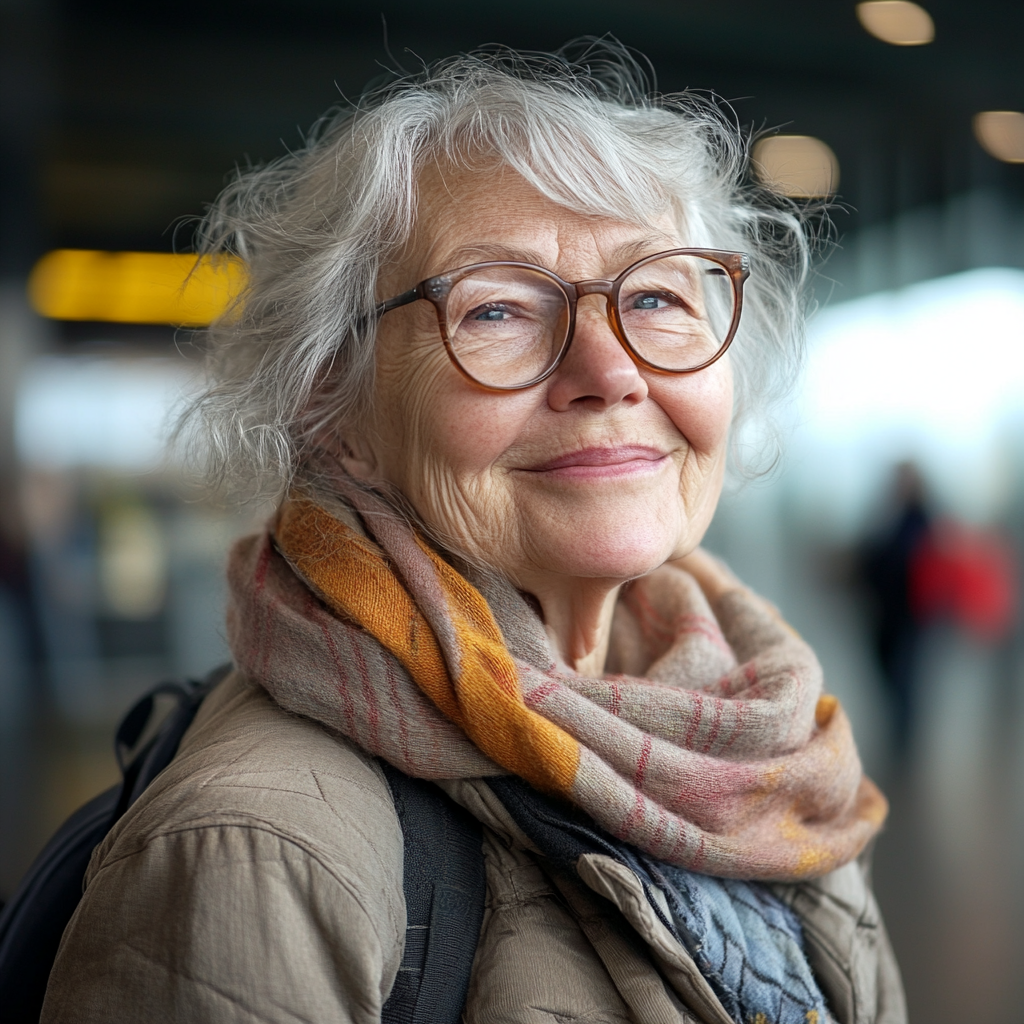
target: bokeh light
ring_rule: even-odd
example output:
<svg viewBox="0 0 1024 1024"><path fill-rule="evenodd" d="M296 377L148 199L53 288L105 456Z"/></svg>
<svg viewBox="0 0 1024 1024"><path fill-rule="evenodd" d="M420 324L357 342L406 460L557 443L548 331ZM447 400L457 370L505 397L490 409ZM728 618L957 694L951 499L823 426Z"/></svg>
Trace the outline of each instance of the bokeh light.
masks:
<svg viewBox="0 0 1024 1024"><path fill-rule="evenodd" d="M915 46L931 43L935 36L934 22L926 10L909 0L867 0L857 5L856 12L860 23L873 36L892 45Z"/></svg>
<svg viewBox="0 0 1024 1024"><path fill-rule="evenodd" d="M775 135L758 140L753 149L752 158L756 174L765 185L774 191L793 198L821 198L833 194L839 187L839 163L832 149L822 140L806 135Z"/></svg>
<svg viewBox="0 0 1024 1024"><path fill-rule="evenodd" d="M1012 163L1024 163L1024 111L985 111L975 115L973 125L976 138L982 147L992 156L1001 161Z"/></svg>

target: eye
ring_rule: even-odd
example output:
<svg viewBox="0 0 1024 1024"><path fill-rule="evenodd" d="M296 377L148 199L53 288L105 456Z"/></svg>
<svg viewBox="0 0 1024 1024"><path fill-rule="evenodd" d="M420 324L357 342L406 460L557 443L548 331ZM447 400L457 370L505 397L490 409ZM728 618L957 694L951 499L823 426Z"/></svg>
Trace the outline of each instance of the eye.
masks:
<svg viewBox="0 0 1024 1024"><path fill-rule="evenodd" d="M630 308L636 310L654 310L666 308L670 306L678 307L682 303L678 297L664 292L650 292L636 295L630 304Z"/></svg>
<svg viewBox="0 0 1024 1024"><path fill-rule="evenodd" d="M477 321L492 322L499 322L509 318L509 313L507 309L503 307L489 307L472 312L469 318Z"/></svg>

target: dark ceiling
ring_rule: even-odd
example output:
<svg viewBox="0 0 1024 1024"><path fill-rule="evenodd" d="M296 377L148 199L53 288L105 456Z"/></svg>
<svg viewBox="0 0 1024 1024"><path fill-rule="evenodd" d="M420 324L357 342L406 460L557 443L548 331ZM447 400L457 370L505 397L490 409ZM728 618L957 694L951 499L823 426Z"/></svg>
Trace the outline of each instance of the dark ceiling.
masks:
<svg viewBox="0 0 1024 1024"><path fill-rule="evenodd" d="M344 94L352 95L390 63L384 42L383 14L393 58L409 67L488 41L548 50L577 35L611 33L650 57L661 89L707 88L730 100L744 123L819 136L835 150L841 165L842 232L979 186L1024 195L1024 166L1001 164L984 154L971 135L971 116L980 109L1024 109L1024 2L922 0L936 23L936 41L924 47L891 47L867 35L856 19L853 0L622 0L546 0L346 3L338 0L174 0L70 0L50 6L30 0L4 0L4 147L8 165L2 183L9 265L22 264L50 245L169 248L176 242L172 226L181 215L199 214L236 163L267 160L297 142L315 118ZM188 246L188 227L178 231L177 247Z"/></svg>

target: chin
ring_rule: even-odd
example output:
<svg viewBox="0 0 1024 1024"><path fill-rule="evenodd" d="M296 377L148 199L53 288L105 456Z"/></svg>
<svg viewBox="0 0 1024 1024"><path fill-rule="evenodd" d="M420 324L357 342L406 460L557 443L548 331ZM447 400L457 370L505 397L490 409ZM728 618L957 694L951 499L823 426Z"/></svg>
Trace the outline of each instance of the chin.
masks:
<svg viewBox="0 0 1024 1024"><path fill-rule="evenodd" d="M581 578L598 578L624 581L646 575L658 568L675 555L679 546L678 537L638 536L636 531L606 531L603 536L580 529L560 546L553 544L547 547L552 556L544 561L549 566L566 575Z"/></svg>

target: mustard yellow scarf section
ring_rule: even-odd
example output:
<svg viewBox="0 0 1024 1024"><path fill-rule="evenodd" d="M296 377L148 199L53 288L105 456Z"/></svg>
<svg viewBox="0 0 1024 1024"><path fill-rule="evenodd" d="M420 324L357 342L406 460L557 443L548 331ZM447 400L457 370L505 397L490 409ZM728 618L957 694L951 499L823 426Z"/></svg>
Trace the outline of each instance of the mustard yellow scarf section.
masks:
<svg viewBox="0 0 1024 1024"><path fill-rule="evenodd" d="M526 706L520 692L517 666L508 651L499 628L483 596L417 536L416 542L436 575L443 614L449 617L458 647L457 665L447 665L437 640L424 615L378 548L308 499L289 500L280 511L275 530L277 546L336 614L365 629L401 663L426 696L491 759L543 792L570 798L581 755L578 742L568 733Z"/></svg>

